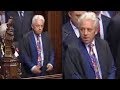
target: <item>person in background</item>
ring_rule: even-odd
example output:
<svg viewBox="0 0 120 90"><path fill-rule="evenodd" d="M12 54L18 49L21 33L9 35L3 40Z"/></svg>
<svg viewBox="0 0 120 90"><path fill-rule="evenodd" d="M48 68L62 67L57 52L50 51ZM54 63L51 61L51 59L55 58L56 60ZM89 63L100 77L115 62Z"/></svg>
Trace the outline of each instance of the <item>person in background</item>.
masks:
<svg viewBox="0 0 120 90"><path fill-rule="evenodd" d="M87 11L70 11L68 12L69 20L69 21L62 26L62 38L63 42L66 42L69 37L70 39L70 36L68 35L70 35L76 38L79 38L80 34L79 33L78 26L77 22L78 24L78 18L85 12Z"/></svg>
<svg viewBox="0 0 120 90"><path fill-rule="evenodd" d="M8 22L8 18L9 19L7 15L7 11L0 11L0 25Z"/></svg>
<svg viewBox="0 0 120 90"><path fill-rule="evenodd" d="M101 11L92 11L95 12L99 20L99 25L98 32L97 37L98 35L101 39L105 39L106 41L108 30L107 28L110 22L110 18L111 19L109 14L107 15L103 14L106 12L104 11L105 12Z"/></svg>
<svg viewBox="0 0 120 90"><path fill-rule="evenodd" d="M107 11L109 14L111 18L115 16L118 12L119 11Z"/></svg>
<svg viewBox="0 0 120 90"><path fill-rule="evenodd" d="M78 19L82 14L86 12L87 11L68 11L69 21L68 19L67 23L63 24L62 29L62 59L64 62L65 53L67 48L67 44L68 44L72 41L74 41L75 42L80 36L78 28Z"/></svg>
<svg viewBox="0 0 120 90"><path fill-rule="evenodd" d="M23 35L32 30L31 29L32 18L34 14L33 11L7 11L7 14L8 18L12 17L13 18L13 22L14 34L14 39L15 45L17 50L19 50L19 45L22 44L18 42L23 38Z"/></svg>
<svg viewBox="0 0 120 90"><path fill-rule="evenodd" d="M109 45L113 56L115 61L116 69L117 67L116 73L117 71L116 77L119 78L120 78L120 68L119 70L120 66L119 67L120 63L119 54L120 52L119 51L119 47L120 43L119 45L120 41L120 12L118 12L111 20L108 26L108 29L109 33L108 31L107 41Z"/></svg>

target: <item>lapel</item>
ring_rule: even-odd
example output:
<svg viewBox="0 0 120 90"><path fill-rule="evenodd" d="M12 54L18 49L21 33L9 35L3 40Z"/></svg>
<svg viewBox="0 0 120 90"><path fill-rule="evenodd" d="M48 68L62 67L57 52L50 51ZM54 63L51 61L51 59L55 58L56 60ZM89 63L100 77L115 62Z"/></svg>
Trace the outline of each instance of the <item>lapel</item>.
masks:
<svg viewBox="0 0 120 90"><path fill-rule="evenodd" d="M116 15L117 12L115 11L108 11L109 15L110 13L111 18Z"/></svg>
<svg viewBox="0 0 120 90"><path fill-rule="evenodd" d="M96 78L95 77L94 70L92 66L91 60L87 50L84 44L80 38L78 39L80 39L78 45L78 49L80 53L82 58L82 63L83 61L82 65L83 63L85 73L87 78L90 79Z"/></svg>
<svg viewBox="0 0 120 90"><path fill-rule="evenodd" d="M42 44L43 50L44 55L45 54L45 50L46 52L45 47L45 37L43 33L41 35Z"/></svg>
<svg viewBox="0 0 120 90"><path fill-rule="evenodd" d="M26 20L24 19L28 16L26 12L27 11L24 11L23 22L22 20L23 24Z"/></svg>
<svg viewBox="0 0 120 90"><path fill-rule="evenodd" d="M24 10L24 15L22 19L21 18L19 15L19 13L20 12L16 11L16 15L21 23L25 22L24 21L24 19L26 15L25 11Z"/></svg>
<svg viewBox="0 0 120 90"><path fill-rule="evenodd" d="M44 65L46 62L47 52L48 50L46 49L48 49L46 45L47 45L46 41L46 37L44 33L44 31L41 35L42 43L43 51L44 55L44 59L43 66L46 66Z"/></svg>
<svg viewBox="0 0 120 90"><path fill-rule="evenodd" d="M17 10L15 14L17 15L15 15L19 20L20 22L20 17L18 12Z"/></svg>
<svg viewBox="0 0 120 90"><path fill-rule="evenodd" d="M85 46L83 42L82 43L80 39L79 46L80 53L82 50L82 54L81 52L84 62L88 64L85 64L90 67L94 70L92 66L91 59Z"/></svg>
<svg viewBox="0 0 120 90"><path fill-rule="evenodd" d="M99 37L96 37L95 41L97 53L98 55L98 59L100 66L102 74L103 76L105 64L104 62L104 58L103 55L104 57L103 52L102 46L99 40Z"/></svg>
<svg viewBox="0 0 120 90"><path fill-rule="evenodd" d="M29 38L28 38L30 42L30 47L33 52L31 53L35 54L36 58L38 54L37 53L37 49L35 40L33 32L31 31Z"/></svg>

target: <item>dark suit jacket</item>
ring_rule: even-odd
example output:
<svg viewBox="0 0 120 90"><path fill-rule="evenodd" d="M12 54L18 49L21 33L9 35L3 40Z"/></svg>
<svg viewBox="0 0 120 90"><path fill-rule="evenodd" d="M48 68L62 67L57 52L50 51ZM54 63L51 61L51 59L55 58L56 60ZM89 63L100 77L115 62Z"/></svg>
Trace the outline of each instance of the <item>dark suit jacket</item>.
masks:
<svg viewBox="0 0 120 90"><path fill-rule="evenodd" d="M107 17L103 15L101 15L103 25L104 35L104 39L106 40L108 30L107 29L108 25L110 22L110 18Z"/></svg>
<svg viewBox="0 0 120 90"><path fill-rule="evenodd" d="M119 13L113 17L110 22L108 28L108 33L107 40L109 44L111 51L113 55L114 59L116 59L117 53L118 45L120 41L120 13ZM116 62L116 61L115 60L115 62Z"/></svg>
<svg viewBox="0 0 120 90"><path fill-rule="evenodd" d="M24 17L22 22L17 11L8 11L7 14L8 17L12 16L13 17L13 21L14 25L13 23L14 33L14 39L17 43L20 39L21 41L21 39L25 33L29 32L31 29L31 25L33 14L33 12L31 11L24 11Z"/></svg>
<svg viewBox="0 0 120 90"><path fill-rule="evenodd" d="M103 26L103 29L104 33L103 31L104 35L104 39L106 40L108 29L107 28L110 22L110 18L104 15L101 15L102 22ZM99 37L99 34L98 35Z"/></svg>
<svg viewBox="0 0 120 90"><path fill-rule="evenodd" d="M66 52L65 59L63 62L63 66L64 78L67 79L95 79L95 76L94 71L92 67L90 62L90 58L86 48L84 44L82 43L80 39L79 38L78 42L74 43L76 42L71 42L71 44L69 44ZM108 45L106 41L99 39L101 38L96 38L95 40L97 52L98 52L98 57L101 69L102 74L102 78L105 79L114 79L115 77L115 70L114 61L112 56Z"/></svg>
<svg viewBox="0 0 120 90"><path fill-rule="evenodd" d="M115 16L117 12L118 11L108 11L109 15L110 13L111 18Z"/></svg>
<svg viewBox="0 0 120 90"><path fill-rule="evenodd" d="M67 47L68 44L72 41L78 40L77 39L77 37L70 23L70 21L67 22L67 23L63 25L62 30L62 41L63 49L62 47L63 54L62 52L64 58L64 52L66 51Z"/></svg>
<svg viewBox="0 0 120 90"><path fill-rule="evenodd" d="M28 32L25 36L24 35L22 42L20 43L23 43L21 47L21 49L22 49L20 53L21 57L21 61L25 70L29 76L36 76L38 75L34 75L30 70L34 65L37 65L37 59L38 55L36 45L34 36L33 31ZM51 45L50 39L49 38L47 32L44 32L41 34L43 46L44 57L44 61L42 71L43 72L39 75L44 75L46 74L45 70L46 72L46 66L48 63L52 63L50 64L54 65L54 51Z"/></svg>
<svg viewBox="0 0 120 90"><path fill-rule="evenodd" d="M70 23L70 21L69 21L63 25L62 30L62 60L64 60L65 54L65 52L69 43L73 41L76 41L78 39ZM63 65L63 64L62 63L62 65Z"/></svg>
<svg viewBox="0 0 120 90"><path fill-rule="evenodd" d="M116 64L116 78L119 79L120 79L120 41L118 47L117 51Z"/></svg>
<svg viewBox="0 0 120 90"><path fill-rule="evenodd" d="M72 39L71 38L76 39L77 37L70 23L70 21L67 22L67 23L63 25L62 30L62 41L64 42L68 42L66 41L70 42L68 40ZM70 35L71 35L71 36L70 37ZM69 39L69 38L70 38L70 39Z"/></svg>

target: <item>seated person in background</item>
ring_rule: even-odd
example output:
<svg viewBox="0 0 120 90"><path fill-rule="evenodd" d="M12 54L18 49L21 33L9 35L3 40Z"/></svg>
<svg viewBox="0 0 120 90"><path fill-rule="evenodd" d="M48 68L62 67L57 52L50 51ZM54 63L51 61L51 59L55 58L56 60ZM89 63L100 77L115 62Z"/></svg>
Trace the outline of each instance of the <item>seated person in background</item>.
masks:
<svg viewBox="0 0 120 90"><path fill-rule="evenodd" d="M20 43L22 43L20 47L21 48L20 53L19 55L21 56L21 60L22 68L24 68L22 77L29 77L38 76L42 76L46 75L46 72L53 70L54 60L54 51L51 45L51 41L50 40L47 32L43 32L44 25L45 21L44 17L41 15L35 15L32 20L32 31L31 31L24 35L23 39L21 40L22 42Z"/></svg>
<svg viewBox="0 0 120 90"><path fill-rule="evenodd" d="M120 12L116 12L118 13L112 18L108 27L108 31L109 29L107 40L111 50L113 56L115 61L116 68L117 70L116 71L116 75L117 79L120 79L120 50L119 52L120 48Z"/></svg>

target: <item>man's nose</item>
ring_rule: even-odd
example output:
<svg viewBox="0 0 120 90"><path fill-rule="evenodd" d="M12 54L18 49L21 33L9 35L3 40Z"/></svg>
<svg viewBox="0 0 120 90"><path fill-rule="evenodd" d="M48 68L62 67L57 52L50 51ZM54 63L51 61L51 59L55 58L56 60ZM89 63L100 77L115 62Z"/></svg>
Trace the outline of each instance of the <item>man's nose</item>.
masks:
<svg viewBox="0 0 120 90"><path fill-rule="evenodd" d="M84 30L84 35L87 35L88 33L87 29Z"/></svg>

